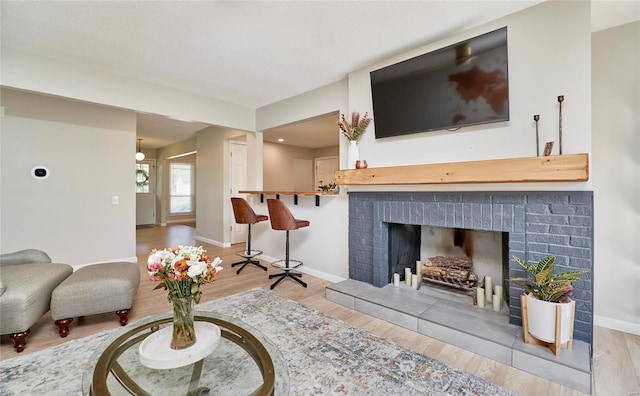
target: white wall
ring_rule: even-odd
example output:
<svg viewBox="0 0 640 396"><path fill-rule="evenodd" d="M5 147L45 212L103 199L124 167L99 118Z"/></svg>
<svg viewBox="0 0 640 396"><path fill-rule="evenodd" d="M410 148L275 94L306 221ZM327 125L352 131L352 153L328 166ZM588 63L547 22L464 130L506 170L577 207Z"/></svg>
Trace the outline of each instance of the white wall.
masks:
<svg viewBox="0 0 640 396"><path fill-rule="evenodd" d="M256 157L249 154L257 152L256 143L261 144L261 139L254 139L255 134L242 131L223 128L210 127L196 133L197 147L196 166L198 187L196 193L197 204L196 225L196 239L220 246L230 246L230 228L233 217L229 191L230 185L229 176L230 140L246 136L247 148L247 166L250 176L251 170L256 169L255 161L262 160L262 156Z"/></svg>
<svg viewBox="0 0 640 396"><path fill-rule="evenodd" d="M28 248L36 248L46 251L54 261L77 265L108 261L136 261L135 228L135 134L136 118L135 113L45 96L10 90L2 88L1 99L5 114L1 119L1 179L0 210L1 226L0 248L3 253ZM46 166L50 171L50 177L38 181L29 174L34 166ZM112 196L118 196L119 204L112 205Z"/></svg>
<svg viewBox="0 0 640 396"><path fill-rule="evenodd" d="M134 79L117 76L86 66L2 47L1 51L2 55L1 72L3 86L43 93L143 112L168 116L181 120L194 121L240 129L255 130L255 113L253 109L233 104L216 99Z"/></svg>
<svg viewBox="0 0 640 396"><path fill-rule="evenodd" d="M595 279L595 324L640 334L640 72L640 22L629 24L598 32L593 35L592 52L592 63L593 149L592 168L595 208L595 260L596 264Z"/></svg>
<svg viewBox="0 0 640 396"><path fill-rule="evenodd" d="M348 92L347 80L345 79L325 86L260 108L256 110L256 131L263 131L267 129L303 120L330 113L340 109L345 109Z"/></svg>
<svg viewBox="0 0 640 396"><path fill-rule="evenodd" d="M298 205L293 205L293 197L283 195L279 198L285 203L296 219L310 220L310 225L301 229L290 231L290 257L305 262L300 271L332 281L337 282L348 278L348 258L343 257L347 250L348 245L347 234L344 226L347 222L345 207L344 203L340 196L320 196L320 207L315 207L315 196L298 196ZM285 258L285 231L272 230L267 220L252 226L252 246L263 251L264 255L259 258L269 261ZM258 196L251 196L248 200L256 213L268 215L267 198L276 198L273 196L265 196L265 202L261 204Z"/></svg>
<svg viewBox="0 0 640 396"><path fill-rule="evenodd" d="M264 161L263 168L263 185L265 190L294 191L295 174L294 159L306 159L312 161L314 158L314 150L300 147L287 145L264 142L263 147L263 157Z"/></svg>
<svg viewBox="0 0 640 396"><path fill-rule="evenodd" d="M291 257L305 262L302 271L333 281L339 281L348 278L348 198L343 188L339 196L321 197L319 207L315 207L315 196L299 196L299 205L293 206L293 196L280 196L297 218L309 220L311 224L306 228L291 232ZM348 96L346 79L338 82L258 109L256 113L256 124L259 131L333 112L345 112ZM272 231L269 225L259 224L251 229L256 248L264 251L266 259L284 258L284 232ZM249 201L257 213L268 214L266 203L260 204L258 196L249 196ZM346 150L340 157L346 165Z"/></svg>
<svg viewBox="0 0 640 396"><path fill-rule="evenodd" d="M375 119L358 144L361 158L367 159L369 167L393 166L536 156L534 114L540 114L541 118L539 126L541 142L556 140L553 153L558 154L558 95L564 95L563 112L563 153L591 153L590 96L590 2L547 2L470 30L456 34L349 74L349 111L372 112L372 105L369 72L424 53L429 52L504 26L508 27L510 121L473 127L466 127L454 132L446 131L427 132L375 140ZM521 183L472 185L473 190L589 190L591 181L580 183ZM470 185L423 185L417 186L392 187L395 190L468 190ZM364 191L382 188L353 185L352 190Z"/></svg>

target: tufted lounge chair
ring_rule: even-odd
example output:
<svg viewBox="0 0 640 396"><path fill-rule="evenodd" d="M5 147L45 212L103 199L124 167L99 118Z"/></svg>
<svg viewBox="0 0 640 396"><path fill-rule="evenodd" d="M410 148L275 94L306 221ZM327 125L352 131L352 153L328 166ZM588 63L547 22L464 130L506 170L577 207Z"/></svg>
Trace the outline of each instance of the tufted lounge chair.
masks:
<svg viewBox="0 0 640 396"><path fill-rule="evenodd" d="M52 291L73 272L73 268L67 264L52 264L49 256L44 252L33 249L28 249L16 252L0 255L0 335L8 334L17 352L22 352L26 344L26 339L30 332L30 328L50 309Z"/></svg>

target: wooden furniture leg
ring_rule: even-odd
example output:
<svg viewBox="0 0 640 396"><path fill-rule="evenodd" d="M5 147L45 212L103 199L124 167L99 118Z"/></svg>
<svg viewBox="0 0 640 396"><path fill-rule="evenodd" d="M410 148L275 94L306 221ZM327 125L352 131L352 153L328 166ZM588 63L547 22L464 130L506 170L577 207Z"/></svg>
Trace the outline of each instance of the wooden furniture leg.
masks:
<svg viewBox="0 0 640 396"><path fill-rule="evenodd" d="M131 309L123 309L125 310L120 310L116 311L117 316L118 315L121 326L125 326L128 322L128 314L130 310Z"/></svg>
<svg viewBox="0 0 640 396"><path fill-rule="evenodd" d="M9 335L9 337L13 342L17 353L22 352L24 349L26 345L26 339L27 337L30 333L30 329L25 330L27 331L17 333L13 333Z"/></svg>
<svg viewBox="0 0 640 396"><path fill-rule="evenodd" d="M70 329L70 325L73 320L73 318L67 318L65 319L60 319L55 321L55 325L59 327L59 333L61 338L65 338L68 334Z"/></svg>

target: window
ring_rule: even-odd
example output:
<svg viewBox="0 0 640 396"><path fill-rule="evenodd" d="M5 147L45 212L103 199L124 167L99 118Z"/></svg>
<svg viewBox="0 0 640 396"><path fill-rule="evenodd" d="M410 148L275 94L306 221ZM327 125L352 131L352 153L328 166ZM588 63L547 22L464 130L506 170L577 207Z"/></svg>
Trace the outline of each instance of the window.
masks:
<svg viewBox="0 0 640 396"><path fill-rule="evenodd" d="M170 213L173 214L194 213L194 168L192 163L172 163L170 165Z"/></svg>
<svg viewBox="0 0 640 396"><path fill-rule="evenodd" d="M137 163L136 166L136 193L150 193L150 183L149 179L150 171L150 164L146 163Z"/></svg>

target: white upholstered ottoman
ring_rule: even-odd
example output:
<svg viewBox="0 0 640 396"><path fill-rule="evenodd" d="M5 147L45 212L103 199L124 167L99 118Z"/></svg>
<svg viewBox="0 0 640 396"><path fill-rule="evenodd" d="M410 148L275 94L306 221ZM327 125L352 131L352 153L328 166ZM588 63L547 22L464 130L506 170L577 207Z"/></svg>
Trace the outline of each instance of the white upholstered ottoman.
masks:
<svg viewBox="0 0 640 396"><path fill-rule="evenodd" d="M140 283L140 272L136 263L118 262L85 266L76 271L53 290L51 298L51 315L59 329L60 337L66 337L69 332L69 327L74 317L79 317L110 312L116 313L122 326L126 325L128 321L128 314Z"/></svg>

